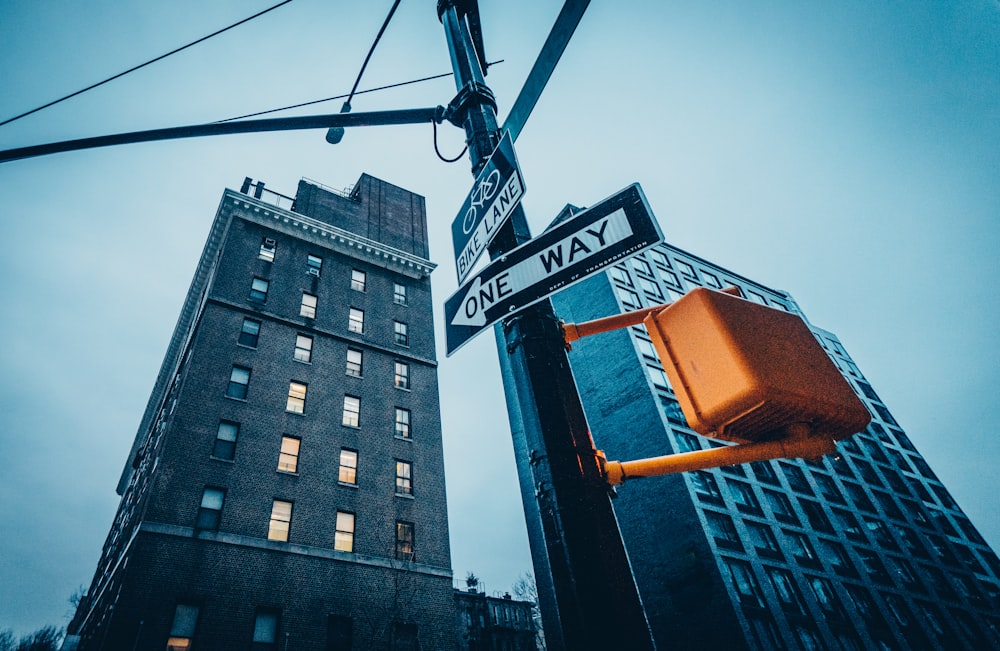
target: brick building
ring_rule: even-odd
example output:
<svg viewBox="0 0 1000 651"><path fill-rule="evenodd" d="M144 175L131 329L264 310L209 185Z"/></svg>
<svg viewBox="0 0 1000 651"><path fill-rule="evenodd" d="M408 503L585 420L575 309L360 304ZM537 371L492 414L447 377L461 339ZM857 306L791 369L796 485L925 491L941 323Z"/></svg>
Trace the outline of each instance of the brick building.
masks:
<svg viewBox="0 0 1000 651"><path fill-rule="evenodd" d="M508 592L501 596L489 596L471 585L465 590L455 589L456 624L457 650L462 651L537 651L539 647L534 615L535 604L529 601L515 600Z"/></svg>
<svg viewBox="0 0 1000 651"><path fill-rule="evenodd" d="M655 640L664 649L841 649L1000 649L1000 562L904 432L835 335L810 324L814 334L874 416L867 430L838 444L840 453L817 460L776 460L632 481L622 486L614 506ZM637 326L575 341L569 357L596 444L613 460L631 460L702 449L721 444L690 431L644 327ZM675 300L692 288L736 286L748 300L802 314L789 293L769 288L668 244L661 244L552 297L557 314L566 322L580 322Z"/></svg>
<svg viewBox="0 0 1000 651"><path fill-rule="evenodd" d="M454 616L431 293L424 198L364 174L349 194L302 180L293 199L246 179L240 192L225 191L118 486L121 502L92 582L69 627L69 645L82 649L433 649L454 647Z"/></svg>

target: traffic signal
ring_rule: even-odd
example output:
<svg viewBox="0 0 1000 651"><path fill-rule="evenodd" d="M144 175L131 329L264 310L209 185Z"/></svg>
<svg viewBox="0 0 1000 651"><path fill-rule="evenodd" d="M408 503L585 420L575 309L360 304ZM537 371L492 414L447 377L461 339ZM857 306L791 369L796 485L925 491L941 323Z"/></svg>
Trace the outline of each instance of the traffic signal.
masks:
<svg viewBox="0 0 1000 651"><path fill-rule="evenodd" d="M658 311L651 311L643 321L690 427L702 435L740 443L779 440L817 434L839 440L863 430L872 417L799 316L745 300L729 293L696 288L674 303Z"/></svg>

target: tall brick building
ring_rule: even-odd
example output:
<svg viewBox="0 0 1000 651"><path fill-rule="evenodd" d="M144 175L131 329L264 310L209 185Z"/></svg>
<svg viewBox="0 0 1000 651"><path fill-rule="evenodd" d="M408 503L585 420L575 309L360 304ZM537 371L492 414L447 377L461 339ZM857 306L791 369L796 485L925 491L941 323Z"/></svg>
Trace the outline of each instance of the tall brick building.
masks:
<svg viewBox="0 0 1000 651"><path fill-rule="evenodd" d="M434 335L424 198L364 174L350 193L340 193L303 180L294 198L274 193L247 178L241 191L225 191L118 486L121 502L92 582L69 627L69 644L81 649L433 649L454 647L454 615Z"/></svg>
<svg viewBox="0 0 1000 651"><path fill-rule="evenodd" d="M867 430L838 444L840 453L817 460L774 460L627 482L620 490L615 509L654 637L661 649L805 649L1000 649L1000 562L904 432L835 335L813 325L809 327L874 416ZM570 360L596 444L612 459L624 461L719 446L689 429L646 331L639 325L574 342ZM772 289L668 244L661 244L552 297L557 314L566 322L580 322L675 300L692 288L736 286L747 300L802 314L789 293Z"/></svg>

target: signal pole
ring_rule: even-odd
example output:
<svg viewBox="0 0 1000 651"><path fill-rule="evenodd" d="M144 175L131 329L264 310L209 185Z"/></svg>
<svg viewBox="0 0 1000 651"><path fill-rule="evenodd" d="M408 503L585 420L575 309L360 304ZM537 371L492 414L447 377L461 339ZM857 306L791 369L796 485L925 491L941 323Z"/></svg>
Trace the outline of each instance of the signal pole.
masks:
<svg viewBox="0 0 1000 651"><path fill-rule="evenodd" d="M654 646L610 500L611 495L605 481L566 354L562 330L547 298L495 325L502 376L511 426L520 484L547 647L553 651L598 648L644 650ZM461 123L466 132L473 175L478 173L500 140L495 99L487 85L469 30L467 14L478 11L470 0L438 0L437 12L446 32L458 93L450 108L455 124ZM488 248L494 260L531 238L523 208L519 205Z"/></svg>

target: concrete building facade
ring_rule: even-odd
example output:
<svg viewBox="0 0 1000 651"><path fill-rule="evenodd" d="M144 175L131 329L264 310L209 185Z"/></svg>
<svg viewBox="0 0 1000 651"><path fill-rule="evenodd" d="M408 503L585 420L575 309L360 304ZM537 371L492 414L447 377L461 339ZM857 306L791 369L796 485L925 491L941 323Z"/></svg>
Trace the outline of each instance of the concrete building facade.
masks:
<svg viewBox="0 0 1000 651"><path fill-rule="evenodd" d="M1000 562L903 431L836 336L813 325L809 327L874 416L867 430L838 444L840 453L815 460L777 460L632 481L620 487L615 509L652 630L660 649L881 649L1000 649ZM690 431L643 326L637 326L575 341L570 359L595 441L611 460L632 460L722 445ZM675 300L694 287L738 287L746 299L801 314L789 293L772 289L668 244L662 244L552 297L556 312L565 322L580 322Z"/></svg>
<svg viewBox="0 0 1000 651"><path fill-rule="evenodd" d="M277 194L247 178L240 192L225 191L118 486L121 502L92 582L69 627L70 641L80 649L424 649L454 647L454 614L430 280L425 205L420 196L364 174L349 194L303 180L294 198Z"/></svg>

